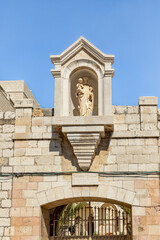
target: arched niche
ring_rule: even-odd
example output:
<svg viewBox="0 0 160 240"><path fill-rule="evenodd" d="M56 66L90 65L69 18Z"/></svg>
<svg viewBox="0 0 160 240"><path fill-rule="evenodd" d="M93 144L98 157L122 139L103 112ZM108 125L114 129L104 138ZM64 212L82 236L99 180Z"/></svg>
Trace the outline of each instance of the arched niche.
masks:
<svg viewBox="0 0 160 240"><path fill-rule="evenodd" d="M69 111L69 115L72 116L79 116L78 104L78 100L76 96L76 87L79 78L87 77L88 79L88 85L92 87L93 88L94 100L93 115L98 115L98 77L95 71L88 67L78 67L71 72L70 77L71 95Z"/></svg>
<svg viewBox="0 0 160 240"><path fill-rule="evenodd" d="M103 115L104 104L103 95L103 85L104 73L100 66L94 61L93 60L85 59L79 59L81 60L76 60L72 62L65 67L62 72L62 94L63 98L62 107L62 116L75 116L79 115L79 111L77 111L78 103L78 99L77 101L75 93L76 91L76 85L79 77L85 77L85 76L89 78L89 80L88 84L92 86L94 90L95 98L94 108L93 115Z"/></svg>

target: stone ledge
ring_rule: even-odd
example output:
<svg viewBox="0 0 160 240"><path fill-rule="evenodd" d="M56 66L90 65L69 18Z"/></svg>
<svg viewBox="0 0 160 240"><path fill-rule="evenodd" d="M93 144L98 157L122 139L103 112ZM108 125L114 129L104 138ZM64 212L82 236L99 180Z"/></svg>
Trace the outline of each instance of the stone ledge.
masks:
<svg viewBox="0 0 160 240"><path fill-rule="evenodd" d="M32 99L19 99L21 100L16 100L14 106L16 108L33 108L33 104L34 104Z"/></svg>
<svg viewBox="0 0 160 240"><path fill-rule="evenodd" d="M73 173L72 176L72 186L98 186L99 184L98 178L98 174L90 173Z"/></svg>
<svg viewBox="0 0 160 240"><path fill-rule="evenodd" d="M155 138L159 138L159 131L155 131L157 130L153 131L115 131L112 136L112 138L153 138L151 137Z"/></svg>
<svg viewBox="0 0 160 240"><path fill-rule="evenodd" d="M71 116L53 117L52 120L52 125L57 126L73 126L80 125L105 125L103 126L112 125L113 127L114 122L112 114L107 116L75 116Z"/></svg>
<svg viewBox="0 0 160 240"><path fill-rule="evenodd" d="M139 100L139 106L157 106L158 104L158 98L154 96L143 96L145 97L140 97Z"/></svg>

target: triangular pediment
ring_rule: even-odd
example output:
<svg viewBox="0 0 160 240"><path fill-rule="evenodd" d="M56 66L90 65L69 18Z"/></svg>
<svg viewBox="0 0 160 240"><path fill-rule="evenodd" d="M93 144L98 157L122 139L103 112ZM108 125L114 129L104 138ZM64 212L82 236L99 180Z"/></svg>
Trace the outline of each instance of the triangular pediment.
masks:
<svg viewBox="0 0 160 240"><path fill-rule="evenodd" d="M102 64L103 64L106 62L111 62L112 65L114 62L114 55L109 55L105 54L102 52L86 39L82 36L80 38L64 51L59 55L53 55L50 57L53 64L58 64L62 65L64 64L72 58L77 54L83 50L85 52L91 57L96 60Z"/></svg>

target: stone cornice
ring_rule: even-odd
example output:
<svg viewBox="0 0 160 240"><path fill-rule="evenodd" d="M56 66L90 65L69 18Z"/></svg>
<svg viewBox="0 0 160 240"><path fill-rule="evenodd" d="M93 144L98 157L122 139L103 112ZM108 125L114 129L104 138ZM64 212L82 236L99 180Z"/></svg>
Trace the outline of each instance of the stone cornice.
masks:
<svg viewBox="0 0 160 240"><path fill-rule="evenodd" d="M88 52L95 58L103 64L105 63L103 62L111 62L112 65L114 62L114 55L109 55L105 54L102 52L92 44L86 39L84 37L80 37L79 39L63 52L59 55L54 55L50 56L51 60L53 64L55 63L59 63L62 65L72 57L78 52L82 49L86 50Z"/></svg>
<svg viewBox="0 0 160 240"><path fill-rule="evenodd" d="M108 76L113 77L114 75L114 69L108 69L110 70L105 70L104 75L104 77L110 77Z"/></svg>
<svg viewBox="0 0 160 240"><path fill-rule="evenodd" d="M61 71L53 69L49 70L51 71L53 77L56 78L60 78L61 76Z"/></svg>

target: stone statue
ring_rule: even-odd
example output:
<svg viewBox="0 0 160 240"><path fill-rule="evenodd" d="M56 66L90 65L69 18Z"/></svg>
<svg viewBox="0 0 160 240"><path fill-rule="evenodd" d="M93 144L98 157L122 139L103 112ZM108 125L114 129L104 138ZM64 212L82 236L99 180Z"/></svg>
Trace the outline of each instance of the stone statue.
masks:
<svg viewBox="0 0 160 240"><path fill-rule="evenodd" d="M94 99L93 88L87 84L88 80L88 77L78 78L78 82L76 86L76 96L78 99L79 104L78 107L80 114L80 116L92 116L93 111Z"/></svg>

